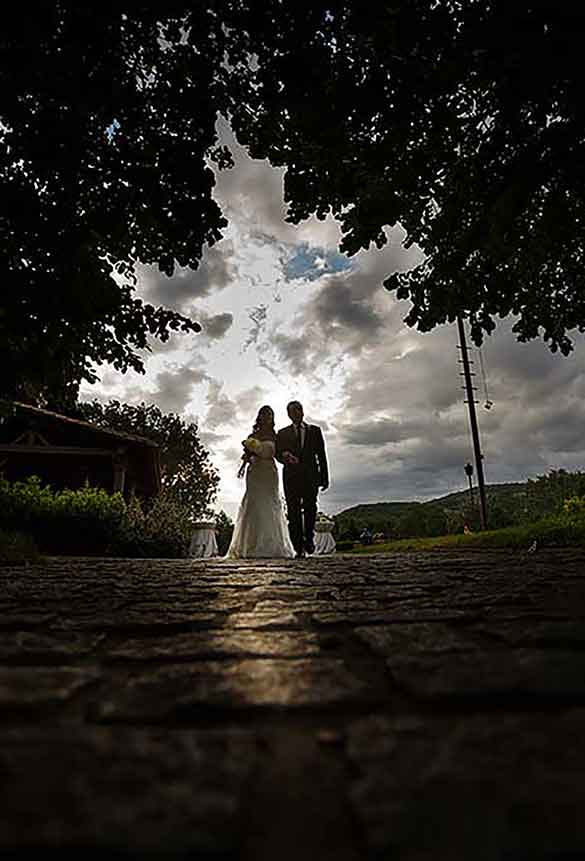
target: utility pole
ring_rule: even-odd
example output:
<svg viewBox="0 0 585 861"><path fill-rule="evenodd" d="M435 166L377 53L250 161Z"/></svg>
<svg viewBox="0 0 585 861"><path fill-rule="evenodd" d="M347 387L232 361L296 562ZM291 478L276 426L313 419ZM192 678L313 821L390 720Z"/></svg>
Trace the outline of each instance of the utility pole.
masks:
<svg viewBox="0 0 585 861"><path fill-rule="evenodd" d="M483 530L487 529L487 511L483 465L483 456L481 452L477 419L475 407L474 389L471 378L474 374L470 370L470 364L464 326L462 317L458 313L457 320L460 342L459 348L463 357L459 360L463 365L463 374L465 381L465 386L463 387L466 391L474 453L477 476L480 505L480 523Z"/></svg>

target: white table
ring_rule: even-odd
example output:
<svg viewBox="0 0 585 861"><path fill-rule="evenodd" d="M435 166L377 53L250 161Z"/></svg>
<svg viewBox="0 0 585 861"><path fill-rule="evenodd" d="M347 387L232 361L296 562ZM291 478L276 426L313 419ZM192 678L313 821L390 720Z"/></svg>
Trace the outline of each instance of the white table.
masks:
<svg viewBox="0 0 585 861"><path fill-rule="evenodd" d="M193 524L193 529L189 549L189 556L193 558L207 558L218 555L215 523L212 521L199 521Z"/></svg>
<svg viewBox="0 0 585 861"><path fill-rule="evenodd" d="M332 534L331 534L334 527L334 523L317 523L315 526L315 551L314 555L327 555L335 552L336 548L336 544Z"/></svg>

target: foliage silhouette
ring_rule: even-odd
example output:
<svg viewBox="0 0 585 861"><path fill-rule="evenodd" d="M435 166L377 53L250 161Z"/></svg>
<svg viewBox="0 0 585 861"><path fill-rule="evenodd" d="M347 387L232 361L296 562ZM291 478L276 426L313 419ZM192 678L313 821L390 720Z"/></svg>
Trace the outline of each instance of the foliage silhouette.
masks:
<svg viewBox="0 0 585 861"><path fill-rule="evenodd" d="M232 155L218 142L217 117L230 119L239 140L255 156L282 167L290 222L332 214L341 220L345 253L387 243L386 227L400 224L406 232L405 244L419 246L425 260L409 272L390 273L385 285L413 304L405 321L423 331L466 313L475 343L494 328L496 317L516 315L514 328L520 341L542 336L553 350L571 351L570 330L585 328L583 260L585 113L581 96L583 11L576 5L543 1L523 7L503 1L407 0L364 6L352 0L264 0L213 0L206 4L80 5L67 0L34 8L11 6L2 27L0 127L0 275L4 289L0 301L0 397L75 401L80 381L95 381L97 366L106 361L121 371L144 368L140 354L151 336L165 341L173 330L196 332L199 325L180 314L142 302L134 293L136 263L151 264L170 277L178 265L196 268L205 247L218 241L227 223L212 195L215 178L210 164L229 168Z"/></svg>
<svg viewBox="0 0 585 861"><path fill-rule="evenodd" d="M552 350L571 351L570 329L585 330L584 252L582 227L585 216L582 36L584 13L578 6L547 1L522 6L504 1L408 0L364 6L350 0L321 0L291 4L268 0L249 16L256 62L252 95L236 106L232 125L253 156L285 168L285 193L291 222L332 213L342 222L342 249L351 255L373 243L381 247L387 242L386 227L400 225L406 230L405 246L418 245L425 259L411 271L391 273L384 285L413 304L405 322L424 332L463 313L468 316L475 344L495 328L495 318L516 315L514 329L521 342L542 335Z"/></svg>
<svg viewBox="0 0 585 861"><path fill-rule="evenodd" d="M103 404L96 400L90 403L82 402L75 408L76 415L99 426L106 427L148 438L160 446L163 490L168 494L172 493L193 519L206 515L214 501L219 483L219 475L210 460L209 453L201 443L197 425L171 413L163 413L157 405L141 403L137 405L125 404L115 400Z"/></svg>
<svg viewBox="0 0 585 861"><path fill-rule="evenodd" d="M2 94L0 104L0 275L4 289L0 301L0 360L3 370L0 397L34 400L41 405L46 394L74 403L80 380L96 381L95 366L107 361L119 370L143 369L139 350L146 347L149 334L164 341L172 331L198 332L198 324L175 312L145 304L134 295L136 263L153 264L169 277L178 265L196 268L204 246L218 241L227 222L212 197L214 178L209 162L230 165L230 155L218 145L215 125L218 111L227 112L227 52L236 64L238 46L211 4L152 3L134 7L65 2L37 6L33 16L26 7L13 6L4 18L0 43Z"/></svg>

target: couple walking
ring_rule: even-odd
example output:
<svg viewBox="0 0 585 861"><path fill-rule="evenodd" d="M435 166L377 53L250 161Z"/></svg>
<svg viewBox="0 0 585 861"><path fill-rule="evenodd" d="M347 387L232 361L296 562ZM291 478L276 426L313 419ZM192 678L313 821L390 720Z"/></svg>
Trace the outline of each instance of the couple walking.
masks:
<svg viewBox="0 0 585 861"><path fill-rule="evenodd" d="M323 437L320 427L305 423L303 407L298 401L291 401L286 408L291 424L275 433L274 410L269 406L263 406L259 411L251 435L243 441L244 451L239 475L246 475L246 489L237 517L233 535L227 554L228 558L301 558L314 551L314 529L317 511L317 497L319 488L325 490L329 485L328 468ZM281 504L276 460L283 464L283 483L287 509L288 531Z"/></svg>

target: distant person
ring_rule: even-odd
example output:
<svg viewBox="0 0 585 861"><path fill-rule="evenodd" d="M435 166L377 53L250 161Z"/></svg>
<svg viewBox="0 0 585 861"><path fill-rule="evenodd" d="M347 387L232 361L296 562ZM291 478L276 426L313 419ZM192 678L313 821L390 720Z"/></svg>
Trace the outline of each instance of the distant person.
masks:
<svg viewBox="0 0 585 861"><path fill-rule="evenodd" d="M287 412L292 424L279 430L276 437L276 459L284 464L283 481L287 510L289 534L297 558L303 558L306 553L315 553L314 532L317 509L317 498L319 489L326 490L329 485L329 472L322 431L318 426L305 423L303 405L298 401L290 401L287 407Z"/></svg>
<svg viewBox="0 0 585 861"><path fill-rule="evenodd" d="M367 545L371 545L373 540L373 533L368 527L364 527L360 535L360 540L362 544Z"/></svg>

